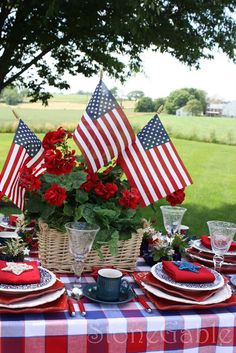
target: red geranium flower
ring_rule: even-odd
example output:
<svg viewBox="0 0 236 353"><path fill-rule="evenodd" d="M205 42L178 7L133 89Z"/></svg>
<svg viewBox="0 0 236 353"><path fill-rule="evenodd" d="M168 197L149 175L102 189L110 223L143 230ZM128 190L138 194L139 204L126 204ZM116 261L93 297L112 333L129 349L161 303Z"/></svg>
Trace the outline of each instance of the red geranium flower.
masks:
<svg viewBox="0 0 236 353"><path fill-rule="evenodd" d="M101 197L105 200L107 200L114 196L118 189L117 185L112 183L107 183L103 184L101 183L97 185L97 186L94 190L97 195Z"/></svg>
<svg viewBox="0 0 236 353"><path fill-rule="evenodd" d="M41 180L37 177L33 175L33 168L28 168L26 167L21 170L21 172L19 181L19 185L23 187L27 190L32 191L39 190L41 184Z"/></svg>
<svg viewBox="0 0 236 353"><path fill-rule="evenodd" d="M42 145L45 150L51 149L55 149L57 147L54 145L64 142L65 137L67 133L62 127L61 127L54 131L47 132L43 139L42 144ZM69 135L68 133L68 137L70 137Z"/></svg>
<svg viewBox="0 0 236 353"><path fill-rule="evenodd" d="M175 205L180 204L184 201L185 197L184 189L180 189L172 193L166 197L166 201L170 203L171 206L177 206Z"/></svg>
<svg viewBox="0 0 236 353"><path fill-rule="evenodd" d="M93 173L87 171L87 173L88 173L86 178L86 182L81 185L81 189L85 190L83 191L89 192L95 188L100 182L100 180L97 174Z"/></svg>
<svg viewBox="0 0 236 353"><path fill-rule="evenodd" d="M65 200L66 198L66 190L62 187L56 184L53 184L44 194L44 199L50 204L54 206L61 206Z"/></svg>
<svg viewBox="0 0 236 353"><path fill-rule="evenodd" d="M140 196L138 190L135 188L131 188L130 192L127 188L121 192L122 196L123 197L119 199L119 203L120 205L126 207L124 208L129 208L136 209L138 205L140 200Z"/></svg>

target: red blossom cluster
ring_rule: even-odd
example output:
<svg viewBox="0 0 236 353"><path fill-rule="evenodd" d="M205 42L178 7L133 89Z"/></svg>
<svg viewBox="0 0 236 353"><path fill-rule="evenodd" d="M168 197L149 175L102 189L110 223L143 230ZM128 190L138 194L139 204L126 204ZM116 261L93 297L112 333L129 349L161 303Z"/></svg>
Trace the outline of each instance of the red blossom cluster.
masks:
<svg viewBox="0 0 236 353"><path fill-rule="evenodd" d="M138 205L140 200L140 196L138 190L135 188L131 188L130 192L127 188L121 192L122 196L119 200L119 204L124 207L129 208L136 209Z"/></svg>
<svg viewBox="0 0 236 353"><path fill-rule="evenodd" d="M66 189L56 184L53 184L49 189L48 188L44 194L44 199L50 204L54 206L59 206L63 204L66 198Z"/></svg>
<svg viewBox="0 0 236 353"><path fill-rule="evenodd" d="M39 189L41 185L41 180L33 174L33 168L27 168L25 167L21 169L21 174L19 182L19 186L21 186L25 188L30 191L34 191L39 190Z"/></svg>
<svg viewBox="0 0 236 353"><path fill-rule="evenodd" d="M171 206L177 206L175 205L180 204L184 201L185 197L184 189L180 189L172 193L166 197L166 201L170 203Z"/></svg>
<svg viewBox="0 0 236 353"><path fill-rule="evenodd" d="M76 161L75 150L70 151L66 142L67 139L72 137L71 133L67 131L60 127L55 131L47 133L44 138L42 142L42 146L44 147L44 166L49 174L59 175L71 173L72 169L76 165Z"/></svg>

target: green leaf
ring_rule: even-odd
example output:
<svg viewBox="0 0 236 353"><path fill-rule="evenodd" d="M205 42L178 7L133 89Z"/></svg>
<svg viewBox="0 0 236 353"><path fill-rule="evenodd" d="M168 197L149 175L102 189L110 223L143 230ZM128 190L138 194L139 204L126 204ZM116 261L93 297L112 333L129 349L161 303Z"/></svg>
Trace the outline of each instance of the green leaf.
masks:
<svg viewBox="0 0 236 353"><path fill-rule="evenodd" d="M83 206L78 206L80 207L75 208L75 211L74 220L77 221L81 219L83 215Z"/></svg>
<svg viewBox="0 0 236 353"><path fill-rule="evenodd" d="M109 250L112 256L116 256L117 255L118 245L119 235L118 231L115 230L112 234L111 236L111 240L108 243Z"/></svg>
<svg viewBox="0 0 236 353"><path fill-rule="evenodd" d="M46 173L41 177L45 180L46 183L51 184L51 185L55 183L56 184L58 184L58 178L59 180L58 176Z"/></svg>
<svg viewBox="0 0 236 353"><path fill-rule="evenodd" d="M77 192L76 193L75 200L81 204L83 204L87 202L89 198L88 193L86 191L79 189L75 191Z"/></svg>
<svg viewBox="0 0 236 353"><path fill-rule="evenodd" d="M92 204L86 203L88 204L83 205L83 216L86 222L90 224L96 224L97 222L95 215L93 211L94 205Z"/></svg>
<svg viewBox="0 0 236 353"><path fill-rule="evenodd" d="M74 211L74 207L73 209L72 206L68 204L65 204L63 209L63 213L67 216L73 216Z"/></svg>
<svg viewBox="0 0 236 353"><path fill-rule="evenodd" d="M46 220L48 217L54 213L56 207L54 206L48 205L50 204L45 204L43 209L41 213L41 217Z"/></svg>
<svg viewBox="0 0 236 353"><path fill-rule="evenodd" d="M95 206L93 210L96 215L102 223L107 225L118 218L120 214L120 212L104 208L97 206Z"/></svg>

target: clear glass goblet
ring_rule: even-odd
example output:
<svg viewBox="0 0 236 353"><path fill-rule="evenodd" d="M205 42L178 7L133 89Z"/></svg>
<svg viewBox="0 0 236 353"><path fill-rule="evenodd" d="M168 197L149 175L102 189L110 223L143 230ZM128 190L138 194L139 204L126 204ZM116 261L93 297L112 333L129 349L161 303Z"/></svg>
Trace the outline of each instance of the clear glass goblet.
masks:
<svg viewBox="0 0 236 353"><path fill-rule="evenodd" d="M219 272L221 271L221 267L224 260L224 255L229 249L236 231L236 224L231 223L222 221L208 221L207 223L209 230L211 242L211 246L213 251L215 254L213 258L214 268L215 270Z"/></svg>
<svg viewBox="0 0 236 353"><path fill-rule="evenodd" d="M76 279L74 285L80 287L80 277L84 268L84 264L87 257L91 249L96 235L100 228L98 225L94 225L83 222L71 222L64 224L68 235L69 245L69 250L74 259L73 266L72 264L73 269Z"/></svg>
<svg viewBox="0 0 236 353"><path fill-rule="evenodd" d="M170 239L180 230L181 223L183 218L183 216L187 209L182 207L172 206L160 206L163 218L164 226L166 230L167 234Z"/></svg>

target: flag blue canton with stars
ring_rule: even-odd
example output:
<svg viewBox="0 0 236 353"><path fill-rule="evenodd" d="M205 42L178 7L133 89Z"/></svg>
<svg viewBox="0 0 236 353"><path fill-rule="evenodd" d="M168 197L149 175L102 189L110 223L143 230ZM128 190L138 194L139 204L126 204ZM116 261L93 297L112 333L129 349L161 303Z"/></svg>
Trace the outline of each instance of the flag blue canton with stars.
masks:
<svg viewBox="0 0 236 353"><path fill-rule="evenodd" d="M102 81L100 81L95 90L92 96L86 109L87 114L88 114L91 119L97 119L101 117L109 111L110 111L116 107L117 103L115 98L114 97Z"/></svg>
<svg viewBox="0 0 236 353"><path fill-rule="evenodd" d="M138 134L137 136L142 145L145 150L148 150L155 147L166 143L170 141L170 139L167 133L158 116L156 114L148 123Z"/></svg>
<svg viewBox="0 0 236 353"><path fill-rule="evenodd" d="M20 120L19 123L18 128L17 128L13 142L14 144L21 145L26 151L31 158L32 158L37 154L41 147L41 142L33 132L26 126L22 120Z"/></svg>

